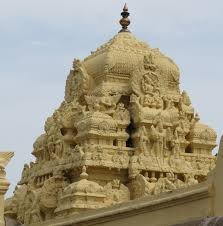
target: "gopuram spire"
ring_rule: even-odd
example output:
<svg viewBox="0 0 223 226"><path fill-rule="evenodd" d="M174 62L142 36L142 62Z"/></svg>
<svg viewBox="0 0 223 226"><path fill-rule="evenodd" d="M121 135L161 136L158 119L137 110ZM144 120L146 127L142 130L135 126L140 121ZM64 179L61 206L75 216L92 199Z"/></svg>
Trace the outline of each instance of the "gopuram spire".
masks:
<svg viewBox="0 0 223 226"><path fill-rule="evenodd" d="M5 204L5 216L13 219L24 225L57 225L58 221L70 226L71 219L77 220L78 216L84 221L90 219L87 211L94 209L103 208L124 203L132 209L136 208L135 203L129 204L129 200L134 200L146 196L151 197L164 193L168 196L171 191L183 188L186 194L186 188L205 181L209 172L215 168L216 157L212 155L212 151L216 146L216 132L207 125L201 123L186 91L180 92L180 72L178 67L172 60L157 49L152 48L144 42L137 39L128 29L130 23L127 5L125 4L120 22L122 30L107 42L99 47L83 60L75 59L66 81L65 97L62 103L46 121L44 127L44 132L34 141L32 153L35 157L35 161L24 165L20 180L14 194ZM219 197L216 196L217 203L221 208L221 194L219 189ZM0 153L0 181L1 177L1 157ZM192 187L187 194L193 195L198 193L191 193ZM0 214L2 208L0 196ZM84 219L82 214L86 212Z"/></svg>
<svg viewBox="0 0 223 226"><path fill-rule="evenodd" d="M123 9L123 13L122 11L121 16L124 17L120 20L120 24L122 27L123 28L119 31L122 32L130 32L128 29L129 24L130 26L130 21L128 17L130 14L128 11L128 8L126 2Z"/></svg>

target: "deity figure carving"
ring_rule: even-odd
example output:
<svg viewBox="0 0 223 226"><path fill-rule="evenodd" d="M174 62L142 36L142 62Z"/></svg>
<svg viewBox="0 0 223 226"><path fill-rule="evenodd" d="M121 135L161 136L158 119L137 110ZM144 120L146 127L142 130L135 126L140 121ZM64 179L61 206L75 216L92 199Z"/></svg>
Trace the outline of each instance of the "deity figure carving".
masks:
<svg viewBox="0 0 223 226"><path fill-rule="evenodd" d="M23 168L21 180L24 181L28 179L30 171L30 168L28 164L24 164L24 167Z"/></svg>
<svg viewBox="0 0 223 226"><path fill-rule="evenodd" d="M170 145L171 149L171 155L176 155L174 156L178 155L178 154L180 151L180 140L177 132L175 129L174 135L173 135L171 140L170 141L171 147Z"/></svg>
<svg viewBox="0 0 223 226"><path fill-rule="evenodd" d="M125 121L129 122L130 120L130 114L129 112L125 107L123 103L118 103L118 104L114 113L113 116L114 119L122 121Z"/></svg>
<svg viewBox="0 0 223 226"><path fill-rule="evenodd" d="M155 90L155 86L154 82L150 76L148 75L150 74L145 74L142 79L142 89L144 93L152 96Z"/></svg>
<svg viewBox="0 0 223 226"><path fill-rule="evenodd" d="M153 93L153 96L148 95L150 94L145 94L145 95L140 97L140 103L143 107L147 107L155 109L162 109L163 107L163 101L159 94L158 90L157 92Z"/></svg>
<svg viewBox="0 0 223 226"><path fill-rule="evenodd" d="M112 115L115 111L116 105L119 100L121 96L120 95L116 95L112 96L106 93L105 96L85 96L85 99L88 105L88 109L91 111L96 111L103 112L107 114Z"/></svg>
<svg viewBox="0 0 223 226"><path fill-rule="evenodd" d="M106 196L105 201L109 204L107 205L112 205L118 203L124 202L125 201L129 201L130 199L130 193L128 187L127 187L120 182L120 181L116 179L111 182L107 183L104 188L104 189L106 192Z"/></svg>
<svg viewBox="0 0 223 226"><path fill-rule="evenodd" d="M42 134L40 137L39 136L35 142L34 141L33 147L34 149L32 153L36 158L37 162L45 161L49 160L49 155L47 147L47 138L46 134Z"/></svg>
<svg viewBox="0 0 223 226"><path fill-rule="evenodd" d="M154 63L154 56L151 52L149 55L145 55L144 58L144 69L147 70L156 71L157 67Z"/></svg>
<svg viewBox="0 0 223 226"><path fill-rule="evenodd" d="M177 174L175 174L174 177L174 184L176 188L177 189L186 187L186 185L183 181L179 179Z"/></svg>
<svg viewBox="0 0 223 226"><path fill-rule="evenodd" d="M132 182L130 186L131 195L132 199L141 198L139 197L150 195L148 196L152 195L153 189L154 189L154 185L148 181L146 180L148 179L143 176L144 175L138 174Z"/></svg>
<svg viewBox="0 0 223 226"><path fill-rule="evenodd" d="M139 157L137 155L133 155L130 159L129 163L129 167L128 172L129 170L128 174L129 172L129 178L131 179L136 178L137 175L139 175L140 171L138 168L139 168Z"/></svg>
<svg viewBox="0 0 223 226"><path fill-rule="evenodd" d="M152 124L151 129L151 140L153 141L152 150L152 154L156 156L162 162L163 162L164 154L164 149L166 142L166 130L164 129L162 120L158 120L155 127Z"/></svg>
<svg viewBox="0 0 223 226"><path fill-rule="evenodd" d="M186 91L183 91L181 95L180 102L180 110L181 110L186 113L189 114L193 114L194 112L193 106L192 108L191 105L191 101Z"/></svg>
<svg viewBox="0 0 223 226"><path fill-rule="evenodd" d="M71 151L70 149L70 151L72 160L74 161L78 161L82 160L85 154L84 149L83 147L78 144L77 144L74 149L74 150Z"/></svg>
<svg viewBox="0 0 223 226"><path fill-rule="evenodd" d="M187 185L188 186L194 185L199 183L198 182L197 177L192 174L185 174L185 182Z"/></svg>
<svg viewBox="0 0 223 226"><path fill-rule="evenodd" d="M178 137L179 141L181 142L185 142L186 140L185 138L188 133L189 133L189 129L185 128L185 126L183 120L180 120L178 125L177 126L175 130L175 136Z"/></svg>
<svg viewBox="0 0 223 226"><path fill-rule="evenodd" d="M160 176L154 188L154 192L152 193L157 194L165 192L168 192L173 190L177 188L176 187L174 184L174 178L173 174L169 173L166 174L166 177L164 177L163 173L160 173Z"/></svg>
<svg viewBox="0 0 223 226"><path fill-rule="evenodd" d="M73 64L73 70L71 70L70 74L67 79L66 85L65 96L65 100L69 102L76 98L80 99L83 95L87 94L89 88L91 84L91 79L87 72L87 71L82 62L78 59L74 59Z"/></svg>
<svg viewBox="0 0 223 226"><path fill-rule="evenodd" d="M133 198L136 198L144 196L158 195L158 194L166 192L170 192L176 189L184 188L193 184L196 184L196 180L192 181L191 177L190 180L189 184L187 180L185 182L179 179L177 174L174 175L172 172L167 172L165 177L163 172L159 173L159 177L158 180L155 176L155 172L152 172L151 177L151 179L148 175L148 172L146 172L143 177L143 175L139 173L131 183L130 186L131 193Z"/></svg>
<svg viewBox="0 0 223 226"><path fill-rule="evenodd" d="M146 126L142 126L140 130L139 131L139 152L146 154L149 150L150 146L149 142L149 138L148 133L145 127Z"/></svg>

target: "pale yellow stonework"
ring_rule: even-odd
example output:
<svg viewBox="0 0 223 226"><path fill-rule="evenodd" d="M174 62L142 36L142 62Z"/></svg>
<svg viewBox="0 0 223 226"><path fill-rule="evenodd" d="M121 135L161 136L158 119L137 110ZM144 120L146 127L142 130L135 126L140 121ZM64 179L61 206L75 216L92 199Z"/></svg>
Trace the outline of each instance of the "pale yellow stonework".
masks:
<svg viewBox="0 0 223 226"><path fill-rule="evenodd" d="M161 193L153 196L147 196L136 199L129 202L125 202L105 208L101 208L93 211L88 211L75 215L65 216L67 217L56 218L44 222L31 224L34 226L80 226L78 225L88 226L92 225L97 226L112 226L116 225L127 226L134 226L138 225L143 226L171 226L185 223L184 226L189 225L222 225L218 223L214 224L219 217L223 215L222 199L223 179L222 175L223 159L223 148L220 146L216 168L209 173L206 181L180 189L176 189L170 192ZM193 221L199 221L200 223L188 224ZM223 136L221 142L223 142ZM210 222L212 218L212 224Z"/></svg>
<svg viewBox="0 0 223 226"><path fill-rule="evenodd" d="M54 114L45 121L45 133L39 136L33 146L33 154L36 158L35 162L24 165L22 176L14 192L14 196L6 201L5 215L27 225L33 224L40 225L51 220L62 219L67 219L74 214L81 214L89 210L116 205L147 196L154 200L156 195L167 194L178 189L184 190L188 187L206 181L208 172L215 168L216 159L211 153L216 144L216 132L208 126L200 122L200 118L193 107L186 91L181 92L179 87L180 79L180 73L176 64L157 49L152 48L129 32L120 32L82 61L75 59L67 79L64 100Z"/></svg>
<svg viewBox="0 0 223 226"><path fill-rule="evenodd" d="M8 163L13 156L13 153L11 152L0 152L0 226L5 226L4 219L4 196L8 189L10 184L7 180L6 177L5 168Z"/></svg>

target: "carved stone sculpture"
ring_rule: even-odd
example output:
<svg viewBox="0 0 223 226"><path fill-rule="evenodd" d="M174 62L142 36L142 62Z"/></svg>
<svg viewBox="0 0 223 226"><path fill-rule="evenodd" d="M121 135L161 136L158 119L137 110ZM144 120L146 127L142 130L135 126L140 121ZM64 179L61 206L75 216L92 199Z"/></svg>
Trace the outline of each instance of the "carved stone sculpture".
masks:
<svg viewBox="0 0 223 226"><path fill-rule="evenodd" d="M121 22L124 29L82 61L74 59L73 66L66 81L65 99L53 115L46 120L45 127L45 133L35 140L33 154L36 159L34 163L25 164L22 176L12 198L8 200L5 210L5 214L27 224L43 221L60 216L65 216L91 209L105 207L147 195L151 196L185 187L204 181L209 171L214 168L216 159L211 153L216 144L216 134L214 130L199 121L199 117L195 112L190 99L186 91L181 92L179 86L180 73L176 64L157 49L152 48L136 38L127 30L127 9L124 10L124 18Z"/></svg>

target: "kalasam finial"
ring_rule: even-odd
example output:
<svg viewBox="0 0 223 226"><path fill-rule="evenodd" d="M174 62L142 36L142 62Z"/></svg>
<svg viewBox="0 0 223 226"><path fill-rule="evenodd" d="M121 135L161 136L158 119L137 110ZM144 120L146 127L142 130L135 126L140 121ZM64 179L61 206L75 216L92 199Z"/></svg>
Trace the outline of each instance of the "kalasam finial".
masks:
<svg viewBox="0 0 223 226"><path fill-rule="evenodd" d="M123 17L120 21L120 23L122 27L123 28L119 31L122 32L129 32L128 27L130 23L130 21L128 17L130 14L128 11L128 8L126 2L123 9L123 13L122 11L121 16Z"/></svg>

